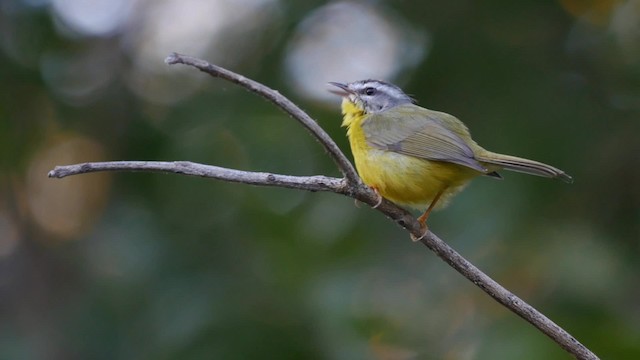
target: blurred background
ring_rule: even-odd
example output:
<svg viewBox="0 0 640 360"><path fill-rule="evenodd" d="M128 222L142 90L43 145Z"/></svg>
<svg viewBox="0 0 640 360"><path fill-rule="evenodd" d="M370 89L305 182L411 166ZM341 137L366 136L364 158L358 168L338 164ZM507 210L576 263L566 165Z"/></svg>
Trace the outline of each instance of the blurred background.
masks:
<svg viewBox="0 0 640 360"><path fill-rule="evenodd" d="M537 330L496 303L380 214L335 194L252 187L183 176L142 173L101 173L56 180L45 176L55 165L108 160L186 160L240 169L303 175L340 175L319 144L300 126L261 98L188 67L164 65L163 58L175 51L206 59L257 80L289 96L321 124L350 156L339 110L340 99L328 93L326 82L378 78L397 83L427 108L449 112L466 122L477 141L492 150L552 163L575 177L572 185L514 173L503 173L504 181L479 178L446 209L431 217L430 228L484 271L558 323L604 359L639 359L640 355L640 15L640 0L411 1L147 0L1 0L0 11L0 359L568 359L567 354Z"/></svg>

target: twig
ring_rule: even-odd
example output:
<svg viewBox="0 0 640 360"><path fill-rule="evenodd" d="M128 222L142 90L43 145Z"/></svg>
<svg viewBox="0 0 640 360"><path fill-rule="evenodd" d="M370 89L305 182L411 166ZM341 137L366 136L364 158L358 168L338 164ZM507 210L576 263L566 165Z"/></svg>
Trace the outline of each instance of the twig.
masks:
<svg viewBox="0 0 640 360"><path fill-rule="evenodd" d="M294 176L260 172L243 171L221 167L201 164L185 161L168 162L150 161L118 161L114 162L85 163L63 166L57 166L47 174L49 178L62 178L73 175L95 172L108 171L156 172L171 173L222 180L229 182L241 183L253 185L270 186L315 191L327 191L344 194L347 188L344 179L322 176Z"/></svg>
<svg viewBox="0 0 640 360"><path fill-rule="evenodd" d="M340 179L322 176L293 176L256 172L249 172L187 162L123 162L89 163L57 167L49 173L49 177L61 178L67 176L98 171L144 171L176 173L211 178L226 181L266 186L275 186L314 191L329 191L352 197L372 206L377 203L377 195L362 183L350 163L327 134L312 119L289 100L274 90L227 70L210 64L202 60L173 53L166 61L169 65L179 63L193 66L213 76L223 78L246 88L270 100L303 124L327 150L346 178ZM577 359L596 360L597 356L567 332L534 308L496 282L473 265L433 233L429 232L420 241L457 271L497 301L533 325ZM385 199L376 209L417 237L422 236L420 226L410 213Z"/></svg>

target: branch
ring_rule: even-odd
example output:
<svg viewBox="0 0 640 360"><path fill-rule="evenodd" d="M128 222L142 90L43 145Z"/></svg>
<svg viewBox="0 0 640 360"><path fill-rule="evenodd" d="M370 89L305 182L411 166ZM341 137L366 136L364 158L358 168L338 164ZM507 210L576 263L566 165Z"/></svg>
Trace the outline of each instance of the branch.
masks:
<svg viewBox="0 0 640 360"><path fill-rule="evenodd" d="M341 179L322 176L293 176L256 172L243 171L187 162L154 162L132 161L97 163L88 163L64 166L58 166L47 174L51 177L61 178L67 176L99 171L146 171L182 174L255 185L284 187L312 191L328 191L352 197L373 207L378 201L377 195L362 183L344 154L339 149L328 135L312 119L289 100L277 92L263 85L227 70L210 64L202 60L173 53L165 60L169 64L180 63L193 66L213 76L223 78L248 89L270 100L305 126L311 133L325 148L341 170L345 178ZM596 360L597 356L567 332L534 308L490 278L433 233L429 232L420 241L457 271L498 302L530 323L568 352L578 359ZM422 235L420 225L409 212L384 199L376 209L418 238Z"/></svg>
<svg viewBox="0 0 640 360"><path fill-rule="evenodd" d="M576 359L595 360L600 359L570 334L536 309L509 291L476 267L433 233L429 232L427 236L421 242L457 271L477 286L494 299L522 318L530 323L568 352L573 355Z"/></svg>
<svg viewBox="0 0 640 360"><path fill-rule="evenodd" d="M291 101L276 91L262 84L218 66L209 63L203 60L181 54L173 53L164 60L168 65L181 64L192 66L212 76L224 79L247 89L257 94L270 101L302 124L324 147L334 161L345 178L351 183L359 183L360 179L352 165L333 140L312 118Z"/></svg>
<svg viewBox="0 0 640 360"><path fill-rule="evenodd" d="M68 176L95 172L110 171L152 172L171 173L215 179L231 182L265 186L271 186L304 190L313 191L327 191L344 194L347 188L344 180L325 176L294 176L260 172L243 171L221 167L201 164L185 161L170 162L148 161L119 161L113 162L84 163L64 166L57 166L47 174L49 178L63 178Z"/></svg>

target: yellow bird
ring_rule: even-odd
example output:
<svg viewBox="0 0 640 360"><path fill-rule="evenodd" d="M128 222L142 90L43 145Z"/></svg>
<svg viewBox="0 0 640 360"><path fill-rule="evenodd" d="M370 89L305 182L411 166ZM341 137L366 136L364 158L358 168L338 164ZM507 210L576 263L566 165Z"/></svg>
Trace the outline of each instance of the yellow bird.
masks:
<svg viewBox="0 0 640 360"><path fill-rule="evenodd" d="M356 168L363 181L379 195L399 205L425 210L418 220L426 231L426 222L432 209L446 205L449 199L464 188L472 178L482 175L501 178L497 171L504 169L571 182L572 178L563 171L549 165L523 158L495 153L484 149L473 140L466 125L455 117L446 113L426 109L419 106L396 85L377 80L363 80L346 84L333 82L328 83L338 88L330 91L343 97L342 106L343 126L347 128L347 134L354 158Z"/></svg>

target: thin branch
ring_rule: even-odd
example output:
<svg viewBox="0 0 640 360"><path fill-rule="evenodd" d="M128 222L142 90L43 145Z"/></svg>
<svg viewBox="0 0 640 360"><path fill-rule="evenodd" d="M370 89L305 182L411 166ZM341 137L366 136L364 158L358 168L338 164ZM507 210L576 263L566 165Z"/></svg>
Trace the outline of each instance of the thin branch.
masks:
<svg viewBox="0 0 640 360"><path fill-rule="evenodd" d="M420 241L457 271L477 286L494 299L516 314L530 323L568 352L573 355L576 359L595 360L599 359L595 354L582 344L569 333L536 309L509 291L480 270L433 233L430 232Z"/></svg>
<svg viewBox="0 0 640 360"><path fill-rule="evenodd" d="M312 191L327 191L344 194L347 188L344 179L322 176L295 176L270 173L245 171L184 161L169 162L149 161L119 161L115 162L93 162L62 166L57 166L47 174L49 178L63 178L68 176L95 172L110 171L153 172L172 173L216 179L230 182L254 185L279 187Z"/></svg>
<svg viewBox="0 0 640 360"><path fill-rule="evenodd" d="M60 178L67 176L99 171L145 171L174 173L211 178L225 181L267 186L274 186L314 191L330 191L351 197L373 206L377 203L377 197L368 187L363 184L344 155L330 138L312 119L289 100L277 92L242 76L195 58L174 54L166 59L169 64L181 63L191 65L213 76L223 78L242 86L270 100L303 124L327 150L345 176L345 180L322 176L293 176L256 172L249 172L187 162L151 162L131 161L100 163L89 163L56 167L48 176ZM596 360L597 356L567 332L534 308L490 278L434 234L429 231L421 242L457 271L498 302L530 323L577 359ZM384 200L376 209L417 237L422 236L420 226L414 217L405 210L388 201Z"/></svg>
<svg viewBox="0 0 640 360"><path fill-rule="evenodd" d="M255 93L270 101L302 124L324 147L334 161L345 178L352 183L358 183L360 179L350 162L330 136L307 114L290 100L282 95L277 91L255 81L200 59L176 53L173 53L165 59L165 63L170 65L177 64L182 64L194 67L212 76L224 79L238 85Z"/></svg>

